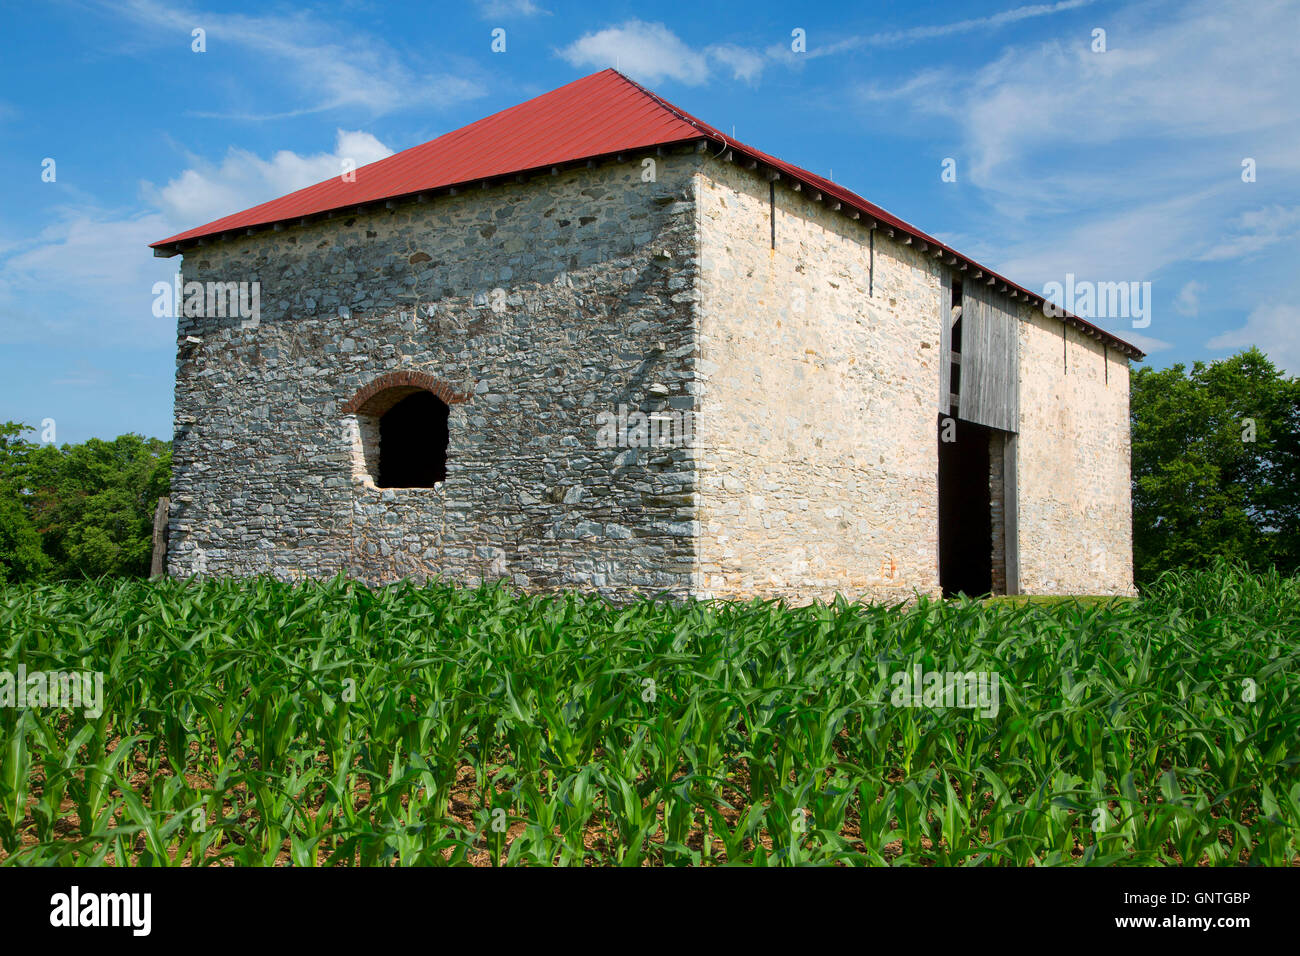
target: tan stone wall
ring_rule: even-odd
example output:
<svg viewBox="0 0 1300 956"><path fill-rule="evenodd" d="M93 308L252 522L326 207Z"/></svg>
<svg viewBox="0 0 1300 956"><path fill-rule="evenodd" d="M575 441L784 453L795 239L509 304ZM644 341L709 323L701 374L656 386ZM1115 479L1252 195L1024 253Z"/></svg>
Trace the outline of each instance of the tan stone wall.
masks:
<svg viewBox="0 0 1300 956"><path fill-rule="evenodd" d="M1020 427L1017 456L1020 591L1032 594L1133 594L1128 363L1124 357L1040 311L1025 307L1020 315Z"/></svg>
<svg viewBox="0 0 1300 956"><path fill-rule="evenodd" d="M886 600L909 598L914 590L937 594L937 427L939 267L877 230L874 293L869 295L869 228L778 182L776 189L776 249L772 250L768 183L757 174L714 160L697 176L700 246L697 387L700 531L697 592L722 597L783 596L796 600L863 595Z"/></svg>
<svg viewBox="0 0 1300 956"><path fill-rule="evenodd" d="M779 182L776 189L776 248L772 250L768 183L755 173L717 161L706 164L696 180L700 259L696 379L699 542L696 592L720 597L781 596L800 601L843 594L889 600L938 591L936 410L940 268L933 260L876 231L874 288L869 292L869 229ZM1017 493L1019 580L1021 593L1132 593L1127 360L1027 306L1021 313Z"/></svg>

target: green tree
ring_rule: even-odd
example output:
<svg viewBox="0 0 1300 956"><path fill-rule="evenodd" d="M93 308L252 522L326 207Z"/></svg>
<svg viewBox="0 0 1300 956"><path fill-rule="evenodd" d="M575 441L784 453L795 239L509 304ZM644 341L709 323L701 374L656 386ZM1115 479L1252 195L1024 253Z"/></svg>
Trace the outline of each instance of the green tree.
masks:
<svg viewBox="0 0 1300 956"><path fill-rule="evenodd" d="M1253 348L1234 357L1208 364L1196 361L1189 375L1181 363L1165 370L1139 369L1131 379L1132 463L1135 579L1140 586L1165 569L1207 567L1218 556L1239 559L1255 569L1274 565L1287 574L1300 570L1300 379L1286 377L1258 350Z"/></svg>
<svg viewBox="0 0 1300 956"><path fill-rule="evenodd" d="M80 445L38 446L21 438L27 427L8 422L0 428L0 577L15 581L50 577L59 579L106 575L145 576L149 571L153 514L158 498L167 494L170 477L170 447L164 442L128 433L111 441L92 439Z"/></svg>
<svg viewBox="0 0 1300 956"><path fill-rule="evenodd" d="M50 563L42 550L40 536L33 525L28 512L28 495L24 485L28 457L36 446L21 437L28 427L14 422L0 423L0 582L38 579L49 571Z"/></svg>
<svg viewBox="0 0 1300 956"><path fill-rule="evenodd" d="M167 494L170 478L170 448L165 442L128 433L109 442L93 438L82 444L39 448L29 456L28 473L35 522L42 534L44 550L53 563L55 576L62 578L108 575L144 576L148 574L151 551L152 520L157 498Z"/></svg>

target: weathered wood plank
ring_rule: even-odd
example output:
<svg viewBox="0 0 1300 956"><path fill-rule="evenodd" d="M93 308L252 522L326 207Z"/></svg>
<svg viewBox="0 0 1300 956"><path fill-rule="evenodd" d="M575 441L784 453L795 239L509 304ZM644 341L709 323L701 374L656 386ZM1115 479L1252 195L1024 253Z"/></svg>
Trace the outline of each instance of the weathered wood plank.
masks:
<svg viewBox="0 0 1300 956"><path fill-rule="evenodd" d="M951 274L946 270L942 270L938 321L940 330L939 366L939 411L941 415L950 413L951 371L951 288Z"/></svg>
<svg viewBox="0 0 1300 956"><path fill-rule="evenodd" d="M959 417L972 422L1010 432L1018 430L1018 318L1003 296L986 287L972 285L963 295L962 371L959 410Z"/></svg>
<svg viewBox="0 0 1300 956"><path fill-rule="evenodd" d="M1004 436L1003 455L1003 476L1004 556L1005 560L1006 594L1013 595L1020 593L1018 551L1018 499L1017 466L1017 438L1015 434L1008 434Z"/></svg>
<svg viewBox="0 0 1300 956"><path fill-rule="evenodd" d="M167 530L169 509L169 497L164 496L159 499L153 520L152 551L150 578L158 578L164 576L166 563Z"/></svg>

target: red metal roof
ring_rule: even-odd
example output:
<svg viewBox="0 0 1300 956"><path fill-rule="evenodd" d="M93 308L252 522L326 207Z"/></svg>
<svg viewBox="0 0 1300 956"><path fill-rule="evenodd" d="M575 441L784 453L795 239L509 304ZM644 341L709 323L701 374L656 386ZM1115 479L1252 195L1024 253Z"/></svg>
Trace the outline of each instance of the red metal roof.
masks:
<svg viewBox="0 0 1300 956"><path fill-rule="evenodd" d="M343 181L342 175L154 243L155 247L426 191L430 191L598 156L700 138L700 130L673 113L612 68L586 77L416 146L355 170L355 182Z"/></svg>
<svg viewBox="0 0 1300 956"><path fill-rule="evenodd" d="M737 141L612 69L605 69L431 140L355 170L355 181L344 181L341 175L151 244L158 251L194 240L421 193L454 187L604 156L703 139L711 141L722 155L729 151L780 173L783 178L809 186L861 215L926 245L928 253L952 258L1040 304L1043 296L1013 283L838 184ZM1063 320L1137 358L1144 356L1139 349L1076 316L1066 315Z"/></svg>

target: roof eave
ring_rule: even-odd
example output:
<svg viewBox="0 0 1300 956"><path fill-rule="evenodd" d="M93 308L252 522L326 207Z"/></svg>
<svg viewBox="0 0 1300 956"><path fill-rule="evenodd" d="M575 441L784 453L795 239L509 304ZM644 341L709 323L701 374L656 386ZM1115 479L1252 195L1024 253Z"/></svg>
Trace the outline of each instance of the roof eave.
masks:
<svg viewBox="0 0 1300 956"><path fill-rule="evenodd" d="M364 202L316 211L306 216L273 219L232 230L203 231L205 226L150 244L155 257L170 258L215 239L220 240L332 218L344 212L360 213L382 206L390 208L404 202L423 202L440 195L455 195L467 189L480 188L586 166L628 155L637 155L689 143L712 144L720 148L716 158L731 163L742 157L746 167L774 180L785 179L818 194L818 198L857 221L865 218L868 229L880 229L891 238L900 239L958 272L970 272L973 279L982 280L1010 298L1043 309L1047 299L997 273L835 183L809 173L745 145L733 141L716 130L674 109L699 129L699 136L678 138L615 152L603 153L559 163L526 168ZM1146 357L1142 350L1082 318L1069 313L1051 316L1137 361Z"/></svg>
<svg viewBox="0 0 1300 956"><path fill-rule="evenodd" d="M958 272L973 272L973 278L981 279L1012 299L1042 309L1047 301L1045 297L1012 281L857 196L835 183L812 176L800 176L786 164L776 165L763 153L719 135L705 132L705 138L719 146L718 159L735 163L742 156L747 167L771 179L787 179L820 194L819 199L856 220L865 219L869 229L880 229L892 238L903 238L906 244L917 246L919 252L932 256ZM1136 360L1145 359L1145 352L1132 344L1078 316L1065 312L1059 315L1050 315Z"/></svg>
<svg viewBox="0 0 1300 956"><path fill-rule="evenodd" d="M169 258L212 240L222 241L241 235L251 235L268 229L281 228L332 218L343 213L360 213L384 206L388 207L413 201L423 202L438 196L456 195L467 190L524 181L535 176L548 175L635 155L641 155L691 143L704 143L705 136L689 136L553 163L507 171L484 178L480 177L397 194L359 203L350 203L316 211L308 215L269 219L233 229L217 229L205 232L212 223L148 244L156 257Z"/></svg>

